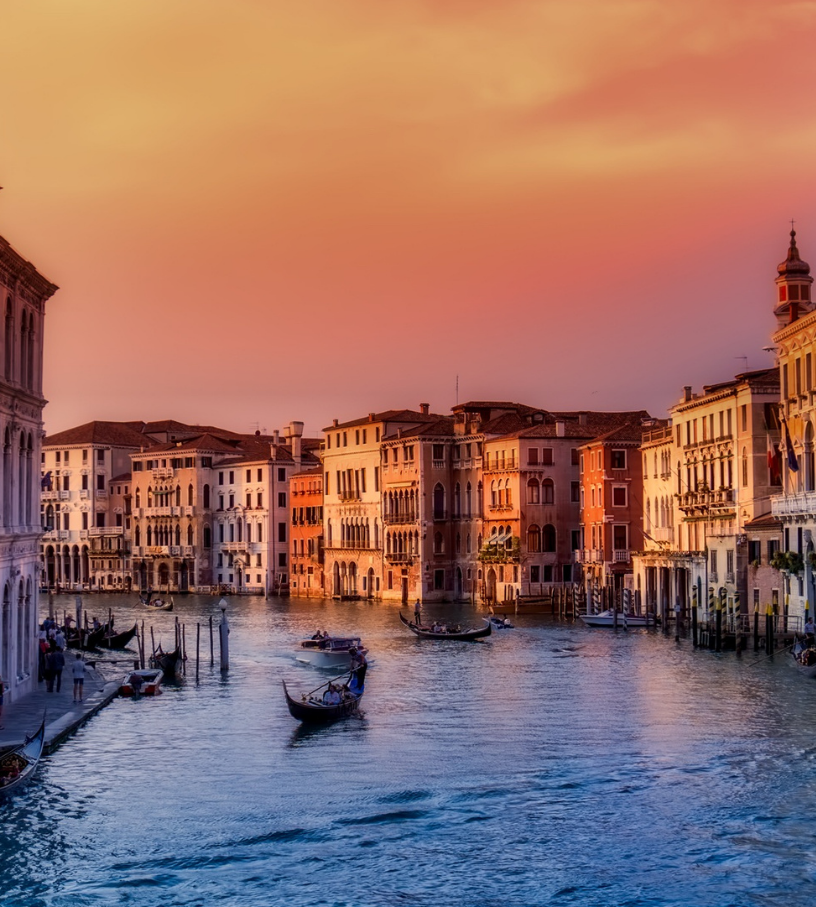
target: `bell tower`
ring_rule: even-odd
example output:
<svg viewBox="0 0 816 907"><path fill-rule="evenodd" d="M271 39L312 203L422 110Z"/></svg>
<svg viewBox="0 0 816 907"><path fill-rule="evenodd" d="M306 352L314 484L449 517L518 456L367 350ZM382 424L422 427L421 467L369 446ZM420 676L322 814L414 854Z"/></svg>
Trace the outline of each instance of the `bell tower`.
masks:
<svg viewBox="0 0 816 907"><path fill-rule="evenodd" d="M777 300L774 310L779 329L794 322L801 316L813 310L814 306L811 297L811 285L814 279L810 275L810 266L800 258L796 242L796 231L792 229L790 235L790 244L785 261L778 265L778 276L775 281L777 288Z"/></svg>

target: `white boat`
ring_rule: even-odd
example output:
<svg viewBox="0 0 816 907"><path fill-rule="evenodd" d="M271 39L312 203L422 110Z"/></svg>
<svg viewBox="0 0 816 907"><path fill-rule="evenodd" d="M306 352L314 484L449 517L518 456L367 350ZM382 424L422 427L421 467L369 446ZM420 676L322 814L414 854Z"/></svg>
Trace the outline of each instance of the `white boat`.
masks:
<svg viewBox="0 0 816 907"><path fill-rule="evenodd" d="M160 686L163 675L162 670L157 668L130 671L124 678L119 689L119 695L124 696L153 696L160 695L162 691Z"/></svg>
<svg viewBox="0 0 816 907"><path fill-rule="evenodd" d="M592 627L614 627L615 623L615 613L611 610L607 610L596 614L579 614L579 616L586 625ZM645 615L625 614L622 612L617 612L617 624L619 628L630 627L643 627L648 626L649 620Z"/></svg>
<svg viewBox="0 0 816 907"><path fill-rule="evenodd" d="M296 654L296 659L301 662L323 668L337 668L342 669L351 667L351 657L350 650L354 648L363 655L367 654L367 649L363 647L359 637L326 637L318 639L308 639L301 642Z"/></svg>

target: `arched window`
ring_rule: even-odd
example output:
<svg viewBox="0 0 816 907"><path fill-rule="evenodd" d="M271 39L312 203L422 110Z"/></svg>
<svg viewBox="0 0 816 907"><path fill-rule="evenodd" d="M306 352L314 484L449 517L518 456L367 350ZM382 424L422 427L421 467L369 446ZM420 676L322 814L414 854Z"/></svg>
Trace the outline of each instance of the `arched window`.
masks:
<svg viewBox="0 0 816 907"><path fill-rule="evenodd" d="M141 493L139 488L137 487L135 491L135 507L137 508L141 507Z"/></svg>
<svg viewBox="0 0 816 907"><path fill-rule="evenodd" d="M529 553L537 553L541 551L541 530L537 525L533 524L528 528L527 539L527 548Z"/></svg>
<svg viewBox="0 0 816 907"><path fill-rule="evenodd" d="M434 536L434 554L442 554L444 550L444 545L442 533L437 531Z"/></svg>
<svg viewBox="0 0 816 907"><path fill-rule="evenodd" d="M176 524L175 528L174 539L174 543L176 547L180 546L181 542L181 532L179 524Z"/></svg>
<svg viewBox="0 0 816 907"><path fill-rule="evenodd" d="M434 488L433 495L433 503L434 519L445 519L445 491L443 486L439 483L437 483Z"/></svg>
<svg viewBox="0 0 816 907"><path fill-rule="evenodd" d="M193 506L193 497L194 493L192 484L189 484L187 492L187 506Z"/></svg>
<svg viewBox="0 0 816 907"><path fill-rule="evenodd" d="M556 532L555 528L552 524L548 524L543 527L542 536L542 547L544 552L556 552Z"/></svg>
<svg viewBox="0 0 816 907"><path fill-rule="evenodd" d="M470 517L472 513L472 487L469 481L466 486L465 501L465 516Z"/></svg>
<svg viewBox="0 0 816 907"><path fill-rule="evenodd" d="M12 373L14 341L13 320L13 311L10 296L6 302L5 325L5 333L4 340L5 344L4 371L5 378L10 381L13 377Z"/></svg>
<svg viewBox="0 0 816 907"><path fill-rule="evenodd" d="M491 506L495 508L498 506L499 501L497 489L497 484L494 479L491 483Z"/></svg>
<svg viewBox="0 0 816 907"><path fill-rule="evenodd" d="M137 525L134 532L135 543L136 547L141 545L141 528Z"/></svg>
<svg viewBox="0 0 816 907"><path fill-rule="evenodd" d="M27 367L28 371L27 378L27 387L31 390L36 390L35 383L35 365L34 361L35 355L35 324L33 314L29 314L29 328L27 338L28 349L27 356Z"/></svg>
<svg viewBox="0 0 816 907"><path fill-rule="evenodd" d="M542 493L542 504L554 504L554 484L552 479L547 478L543 480L541 489Z"/></svg>
<svg viewBox="0 0 816 907"><path fill-rule="evenodd" d="M461 488L460 483L456 483L454 491L453 504L453 516L458 519L461 515Z"/></svg>
<svg viewBox="0 0 816 907"><path fill-rule="evenodd" d="M508 507L512 506L512 492L510 482L510 478L505 481L505 503Z"/></svg>
<svg viewBox="0 0 816 907"><path fill-rule="evenodd" d="M177 485L175 491L175 506L177 507L181 506L181 490L179 485Z"/></svg>
<svg viewBox="0 0 816 907"><path fill-rule="evenodd" d="M24 308L22 313L20 325L20 370L19 377L21 385L25 386L26 378L28 373L27 360L28 345L27 340L28 327L27 322L27 314Z"/></svg>
<svg viewBox="0 0 816 907"><path fill-rule="evenodd" d="M645 527L647 531L650 531L652 527L651 520L651 504L650 499L647 498L645 504Z"/></svg>
<svg viewBox="0 0 816 907"><path fill-rule="evenodd" d="M540 486L538 480L535 478L530 478L527 483L527 504L536 504L540 503Z"/></svg>
<svg viewBox="0 0 816 907"><path fill-rule="evenodd" d="M152 528L149 524L146 533L146 541L148 547L152 546L152 539L153 535Z"/></svg>
<svg viewBox="0 0 816 907"><path fill-rule="evenodd" d="M192 547L194 543L194 533L192 524L189 524L187 528L187 541L186 543L188 547Z"/></svg>

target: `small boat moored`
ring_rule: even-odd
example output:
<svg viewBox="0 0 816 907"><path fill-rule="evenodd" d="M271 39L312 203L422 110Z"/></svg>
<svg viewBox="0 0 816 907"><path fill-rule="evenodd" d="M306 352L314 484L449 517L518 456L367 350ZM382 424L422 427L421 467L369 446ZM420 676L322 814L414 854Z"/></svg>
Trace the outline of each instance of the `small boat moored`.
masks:
<svg viewBox="0 0 816 907"><path fill-rule="evenodd" d="M0 755L0 796L4 796L24 784L35 772L44 748L45 722L44 716L39 730L31 736L27 736L23 744Z"/></svg>
<svg viewBox="0 0 816 907"><path fill-rule="evenodd" d="M151 696L160 695L162 691L160 686L163 675L163 670L156 668L134 670L126 674L119 689L120 696Z"/></svg>
<svg viewBox="0 0 816 907"><path fill-rule="evenodd" d="M366 656L368 650L363 646L359 637L327 637L313 638L302 641L296 653L296 659L300 662L323 668L350 668L352 660L352 649Z"/></svg>
<svg viewBox="0 0 816 907"><path fill-rule="evenodd" d="M617 624L620 628L639 627L647 627L650 623L654 624L654 620L645 615L617 612L617 615L611 610L607 610L596 614L579 614L580 619L588 626L593 627L615 627L615 617L617 616Z"/></svg>
<svg viewBox="0 0 816 907"><path fill-rule="evenodd" d="M464 629L457 625L452 625L438 622L428 626L420 626L410 621L400 612L399 616L402 623L416 635L422 638L435 639L447 639L463 641L474 640L490 636L492 631L492 624L489 618L484 618L485 626L480 628L472 628Z"/></svg>
<svg viewBox="0 0 816 907"><path fill-rule="evenodd" d="M791 648L791 655L798 670L806 676L811 677L816 676L816 645L812 640L802 636L796 636L793 646Z"/></svg>
<svg viewBox="0 0 816 907"><path fill-rule="evenodd" d="M176 676L179 664L182 659L182 653L178 644L175 649L166 653L159 644L150 659L151 667L156 668L160 668L168 681L173 680Z"/></svg>
<svg viewBox="0 0 816 907"><path fill-rule="evenodd" d="M138 631L138 625L135 623L131 629L117 634L112 634L106 635L100 640L96 644L98 648L111 649L124 649L127 645L136 635Z"/></svg>

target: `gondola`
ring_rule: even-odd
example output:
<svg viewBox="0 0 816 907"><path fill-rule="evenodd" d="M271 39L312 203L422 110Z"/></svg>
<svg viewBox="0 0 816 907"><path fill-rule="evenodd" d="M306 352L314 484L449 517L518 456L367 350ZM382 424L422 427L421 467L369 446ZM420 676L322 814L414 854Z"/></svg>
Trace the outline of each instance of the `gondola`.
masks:
<svg viewBox="0 0 816 907"><path fill-rule="evenodd" d="M100 646L102 641L108 633L108 624L106 623L93 630L88 630L84 629L77 635L75 630L71 636L66 631L66 648L71 649L92 649Z"/></svg>
<svg viewBox="0 0 816 907"><path fill-rule="evenodd" d="M170 600L155 599L145 604L148 611L172 611L174 606L174 602L171 596Z"/></svg>
<svg viewBox="0 0 816 907"><path fill-rule="evenodd" d="M491 635L492 630L492 626L489 620L485 619L486 626L479 628L473 628L465 630L452 629L454 630L435 631L428 627L421 627L406 619L400 611L399 617L403 624L407 627L416 635L422 638L435 639L446 639L464 641L473 640L483 638Z"/></svg>
<svg viewBox="0 0 816 907"><path fill-rule="evenodd" d="M27 736L23 744L0 755L0 796L4 796L26 783L35 772L44 748L45 726L44 716L39 730L32 736Z"/></svg>
<svg viewBox="0 0 816 907"><path fill-rule="evenodd" d="M282 681L286 700L289 711L293 718L306 724L324 724L348 717L357 713L359 704L363 695L362 689L357 695L346 692L343 700L338 705L326 705L320 700L303 693L301 700L293 699L288 692L285 681Z"/></svg>
<svg viewBox="0 0 816 907"><path fill-rule="evenodd" d="M178 664L182 657L181 649L177 646L175 650L168 652L164 652L160 644L149 660L154 668L160 668L167 679L172 680L176 675Z"/></svg>
<svg viewBox="0 0 816 907"><path fill-rule="evenodd" d="M131 640L136 636L139 626L135 623L131 629L118 634L105 635L97 644L97 648L112 649L124 649Z"/></svg>

